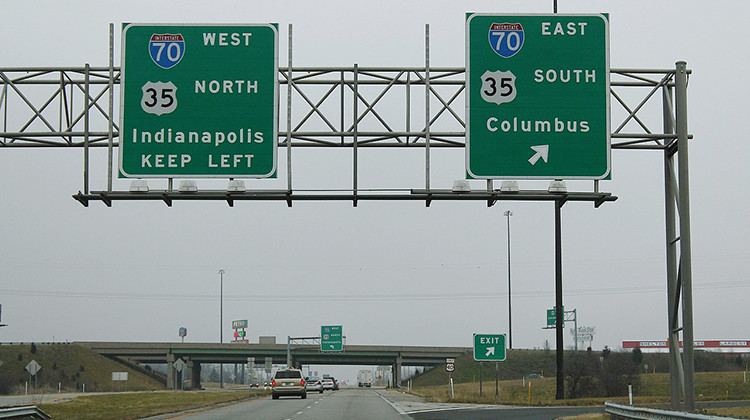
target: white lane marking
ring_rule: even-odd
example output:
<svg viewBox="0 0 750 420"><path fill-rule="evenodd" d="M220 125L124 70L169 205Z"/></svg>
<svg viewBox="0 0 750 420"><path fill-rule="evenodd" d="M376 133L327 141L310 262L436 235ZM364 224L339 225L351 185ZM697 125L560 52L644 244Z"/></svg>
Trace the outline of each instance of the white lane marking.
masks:
<svg viewBox="0 0 750 420"><path fill-rule="evenodd" d="M379 393L376 394L387 403L395 410L396 410L399 415L407 415L407 413L403 410L384 397Z"/></svg>
<svg viewBox="0 0 750 420"><path fill-rule="evenodd" d="M447 411L472 410L493 410L506 409L529 408L533 407L506 406L498 405L488 405L466 404L442 404L436 403L434 406L426 408L414 408L408 410L407 414L414 414Z"/></svg>

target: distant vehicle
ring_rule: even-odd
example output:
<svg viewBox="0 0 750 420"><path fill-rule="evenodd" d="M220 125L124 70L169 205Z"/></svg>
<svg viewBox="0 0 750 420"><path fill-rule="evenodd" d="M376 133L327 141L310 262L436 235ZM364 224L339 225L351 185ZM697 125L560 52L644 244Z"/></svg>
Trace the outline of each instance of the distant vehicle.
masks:
<svg viewBox="0 0 750 420"><path fill-rule="evenodd" d="M528 381L528 380L535 379L542 379L543 377L542 375L534 373L532 373L525 376L524 379Z"/></svg>
<svg viewBox="0 0 750 420"><path fill-rule="evenodd" d="M251 381L250 386L250 388L260 388L260 381L254 380L256 381Z"/></svg>
<svg viewBox="0 0 750 420"><path fill-rule="evenodd" d="M321 379L317 377L307 377L309 378L305 378L305 386L307 391L316 391L320 393L324 392L323 384Z"/></svg>
<svg viewBox="0 0 750 420"><path fill-rule="evenodd" d="M333 378L323 378L322 381L322 385L324 390L334 390L335 386L335 382Z"/></svg>
<svg viewBox="0 0 750 420"><path fill-rule="evenodd" d="M304 400L306 397L306 391L305 382L301 370L297 369L290 368L277 370L271 383L272 397L274 399L279 399L280 396L299 396Z"/></svg>
<svg viewBox="0 0 750 420"><path fill-rule="evenodd" d="M372 370L359 370L358 373L358 387L371 387L372 385Z"/></svg>
<svg viewBox="0 0 750 420"><path fill-rule="evenodd" d="M338 381L333 377L329 375L324 375L323 379L324 378L325 379L327 378L332 380L334 385L333 388L333 390L339 390L339 381Z"/></svg>

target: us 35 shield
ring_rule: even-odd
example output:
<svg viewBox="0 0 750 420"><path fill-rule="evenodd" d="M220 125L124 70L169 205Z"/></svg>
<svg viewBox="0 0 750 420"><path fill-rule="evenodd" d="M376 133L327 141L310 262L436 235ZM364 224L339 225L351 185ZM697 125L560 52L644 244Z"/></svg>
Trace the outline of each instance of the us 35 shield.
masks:
<svg viewBox="0 0 750 420"><path fill-rule="evenodd" d="M148 47L151 58L155 64L164 69L169 69L177 65L185 54L185 42L182 34L153 34L150 39Z"/></svg>
<svg viewBox="0 0 750 420"><path fill-rule="evenodd" d="M489 43L493 51L503 58L509 58L517 54L523 46L525 36L523 28L520 23L493 23L490 27L488 34Z"/></svg>
<svg viewBox="0 0 750 420"><path fill-rule="evenodd" d="M510 71L488 71L484 72L482 76L481 92L481 96L484 101L497 104L508 103L512 101L516 98L516 76Z"/></svg>
<svg viewBox="0 0 750 420"><path fill-rule="evenodd" d="M141 108L147 113L154 114L158 116L165 114L169 114L175 111L177 107L177 87L171 81L167 82L156 82L148 81L141 87L142 91Z"/></svg>

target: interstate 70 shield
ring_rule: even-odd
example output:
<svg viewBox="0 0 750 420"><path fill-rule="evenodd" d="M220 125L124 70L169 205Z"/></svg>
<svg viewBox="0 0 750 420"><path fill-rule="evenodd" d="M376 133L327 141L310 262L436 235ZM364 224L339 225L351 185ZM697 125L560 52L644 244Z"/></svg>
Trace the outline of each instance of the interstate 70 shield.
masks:
<svg viewBox="0 0 750 420"><path fill-rule="evenodd" d="M493 51L503 58L510 58L519 52L523 46L525 37L523 26L519 23L493 23L488 30L488 36L490 45Z"/></svg>
<svg viewBox="0 0 750 420"><path fill-rule="evenodd" d="M152 60L160 67L164 69L169 69L177 65L185 54L185 42L182 34L152 34L149 44L149 52Z"/></svg>

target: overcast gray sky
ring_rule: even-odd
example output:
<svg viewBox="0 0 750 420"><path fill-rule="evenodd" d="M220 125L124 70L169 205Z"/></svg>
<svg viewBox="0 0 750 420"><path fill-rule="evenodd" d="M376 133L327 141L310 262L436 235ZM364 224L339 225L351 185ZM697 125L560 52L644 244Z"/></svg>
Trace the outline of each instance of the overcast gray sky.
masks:
<svg viewBox="0 0 750 420"><path fill-rule="evenodd" d="M1 149L0 154L0 246L0 303L3 308L0 341L178 341L178 327L188 327L187 342L214 342L219 340L219 269L224 269L224 341L230 340L231 319L249 319L249 338L317 335L321 325L342 325L349 344L471 346L472 333L507 332L506 210L512 210L513 345L517 348L542 347L547 339L554 345L554 331L544 330L546 310L554 305L554 207L548 202L500 202L489 209L484 202L436 202L428 209L422 202L362 202L355 209L350 202L299 202L289 209L284 202L237 203L232 209L223 202L176 202L171 209L159 202L116 202L111 209L96 201L87 209L70 197L82 188L82 149ZM609 12L612 68L670 68L683 59L693 71L689 86L690 160L695 329L696 339L750 338L745 320L749 318L747 269L750 229L745 214L750 207L744 176L750 145L744 138L749 84L743 75L749 43L744 27L750 4L737 1L559 1L560 13ZM431 65L464 67L464 20L466 11L497 13L551 13L553 1L347 1L163 2L139 1L115 2L73 1L3 2L0 67L108 65L108 23L116 24L116 61L120 60L120 23L279 23L279 65L286 66L287 24L294 24L294 66L375 66L416 67L424 65L424 24L430 24ZM565 309L577 309L579 325L597 327L593 348L619 347L624 339L666 339L665 245L662 153L614 150L612 154L613 178L600 186L620 199L595 210L590 204L568 203L563 209ZM361 151L361 184L373 187L423 187L423 152ZM351 152L338 150L294 151L295 188L347 188L351 182ZM434 150L433 188L447 188L465 173L463 150ZM93 153L92 190L106 188L106 155L100 149ZM247 181L250 188L285 188L283 175L278 181ZM646 117L656 129L662 128L659 108ZM525 181L520 188L546 188L547 182ZM569 189L591 190L591 182L569 183ZM116 180L115 189L127 190L128 180ZM280 152L280 169L284 170L285 154ZM199 180L197 185L222 185ZM566 332L566 347L574 343Z"/></svg>

